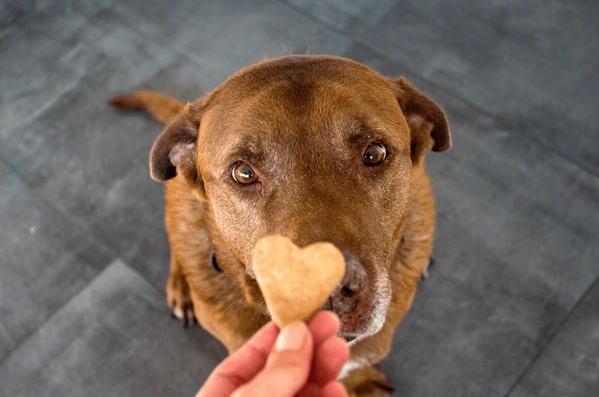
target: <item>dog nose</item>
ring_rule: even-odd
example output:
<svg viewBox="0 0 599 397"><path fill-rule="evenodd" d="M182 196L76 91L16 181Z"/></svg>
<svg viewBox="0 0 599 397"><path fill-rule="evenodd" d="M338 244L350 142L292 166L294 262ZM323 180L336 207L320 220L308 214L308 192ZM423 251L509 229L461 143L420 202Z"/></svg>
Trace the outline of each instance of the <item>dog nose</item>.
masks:
<svg viewBox="0 0 599 397"><path fill-rule="evenodd" d="M366 273L360 261L352 255L348 254L344 254L346 265L346 271L341 283L341 294L348 297L352 297L364 287L366 283Z"/></svg>
<svg viewBox="0 0 599 397"><path fill-rule="evenodd" d="M323 310L330 310L334 312L339 316L354 310L357 304L359 293L366 287L367 279L366 273L360 261L352 255L344 253L346 265L345 275L330 296L328 301L322 307Z"/></svg>

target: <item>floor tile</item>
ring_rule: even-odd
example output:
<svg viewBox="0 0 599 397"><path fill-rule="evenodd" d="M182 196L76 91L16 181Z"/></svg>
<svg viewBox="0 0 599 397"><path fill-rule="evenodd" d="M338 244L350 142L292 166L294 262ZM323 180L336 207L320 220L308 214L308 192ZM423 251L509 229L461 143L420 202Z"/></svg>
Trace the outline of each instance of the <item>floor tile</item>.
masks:
<svg viewBox="0 0 599 397"><path fill-rule="evenodd" d="M46 91L42 86L30 87L22 99L25 106L20 106L17 99L6 111L15 118L14 124L9 122L0 137L1 147L0 151L6 160L21 171L31 185L35 185L50 200L58 202L60 206L77 217L88 213L102 196L107 186L130 168L134 158L141 153L147 153L156 134L147 131L142 118L120 118L118 112L106 105L107 99L128 87L132 87L162 69L167 64L165 50L151 46L144 46L142 38L124 28L109 14L99 14L80 32L66 38L63 48L50 48L47 55L64 52L69 64L80 69L80 76L59 93L54 93L54 97L33 109L28 97L43 96ZM45 54L44 46L39 44L33 52L37 54ZM21 93L16 89L5 91L20 98ZM77 41L74 49L70 49L66 42ZM60 80L46 74L44 81ZM29 115L25 120L18 114L22 110ZM45 62L41 59L32 59L32 63ZM64 74L72 78L73 71ZM80 48L82 56L76 55Z"/></svg>
<svg viewBox="0 0 599 397"><path fill-rule="evenodd" d="M504 130L491 120L409 72L406 76L418 87L438 101L446 110L452 129L454 146L448 153L430 153L427 158L437 198L438 224L435 251L437 262L430 279L422 284L413 308L397 331L393 351L382 367L398 387L398 393L404 396L503 396L599 273L597 237L599 228L598 206L599 200L599 180L579 169L543 147L521 139L519 130ZM401 65L383 58L361 46L354 46L345 55L368 64L386 75L402 75Z"/></svg>
<svg viewBox="0 0 599 397"><path fill-rule="evenodd" d="M327 1L309 0L285 0L287 4L310 15L321 22L353 37L357 37L367 29L377 22L393 5L397 3L397 0L360 0L348 2L331 0Z"/></svg>
<svg viewBox="0 0 599 397"><path fill-rule="evenodd" d="M518 389L508 397L530 396L547 397L565 397L594 396L599 395L599 279L598 279L547 347L528 372L524 379L518 385Z"/></svg>
<svg viewBox="0 0 599 397"><path fill-rule="evenodd" d="M26 124L41 114L54 104L56 100L78 87L82 80L96 72L97 66L106 64L106 55L123 49L115 38L121 36L121 43L125 45L132 40L127 34L126 29L116 26L105 10L91 6L96 2L83 2L90 7L71 7L71 1L36 4L35 10L26 13L16 22L16 26L0 37L0 60L2 76L0 83L0 117L3 121L0 131L0 137L5 137L17 127ZM110 84L110 80L119 79L116 75L109 78L105 75L106 85Z"/></svg>
<svg viewBox="0 0 599 397"><path fill-rule="evenodd" d="M58 310L63 304L87 284L110 260L110 256L106 249L85 230L78 227L70 220L39 197L21 181L4 164L0 163L0 236L0 318L0 361Z"/></svg>
<svg viewBox="0 0 599 397"><path fill-rule="evenodd" d="M176 57L163 47L147 44L139 34L127 29L115 14L107 11L96 14L92 21L75 37L66 37L66 42L76 40L89 57L89 64L80 59L72 61L82 70L81 77L71 88L44 104L45 108L28 120L6 129L0 139L0 156L21 172L27 183L35 188L41 195L84 225L91 225L98 234L106 234L110 227L123 229L125 223L122 219L113 217L103 219L99 217L113 215L107 208L114 204L114 197L133 168L149 182L148 157L151 146L162 127L147 115L126 115L108 106L106 102L111 96L142 87L144 82L160 72ZM162 222L159 214L154 218L154 212L144 212L144 205L149 206L151 198L137 203L132 197L120 204L139 208L135 218L129 216L128 221L141 222L149 217ZM159 184L152 184L147 188L153 190L155 201L161 202L161 188ZM16 105L9 113L18 117L20 107ZM134 241L118 241L117 248ZM28 94L32 96L42 87L37 87ZM71 51L60 47L54 51ZM118 235L104 241L114 241ZM39 54L45 54L44 49L40 48ZM120 236L128 236L124 231Z"/></svg>
<svg viewBox="0 0 599 397"><path fill-rule="evenodd" d="M518 386L516 386L509 394L507 397L540 397L540 396L527 391Z"/></svg>
<svg viewBox="0 0 599 397"><path fill-rule="evenodd" d="M165 231L164 216L163 184L152 180L149 175L147 155L142 155L136 165L126 174L106 190L103 199L93 213L88 217L88 221L97 236L119 252L126 261L154 285L162 290L166 283L169 272L169 250L167 236Z"/></svg>
<svg viewBox="0 0 599 397"><path fill-rule="evenodd" d="M20 19L28 12L33 8L33 0L25 0L21 1L17 0L4 0L0 5L0 36L7 30L13 26Z"/></svg>
<svg viewBox="0 0 599 397"><path fill-rule="evenodd" d="M444 2L437 0L399 2L365 34L355 37L387 56L399 61L428 79L454 91L460 96L499 118L508 125L518 128L521 134L541 141L598 173L599 169L599 124L595 116L599 101L596 94L599 90L599 53L590 49L599 47L599 11L595 2L557 0L520 2L514 0L479 2Z"/></svg>
<svg viewBox="0 0 599 397"><path fill-rule="evenodd" d="M53 0L3 0L0 4L0 39L10 31L22 29L27 25L29 18L43 12L51 18L69 15L85 15L89 16L94 14L99 10L110 5L111 0L105 0L97 2L83 2L75 0L61 0L58 8ZM55 30L49 30L50 35L58 32ZM70 28L67 22L64 26L66 29Z"/></svg>
<svg viewBox="0 0 599 397"><path fill-rule="evenodd" d="M215 2L198 2L191 0L184 0L174 8L167 2L147 2L137 0L116 3L115 7L123 18L146 36L176 48L193 59L214 76L212 88L243 67L268 57L273 57L292 53L339 54L350 44L350 40L325 28L320 24L275 0L227 0ZM210 76L198 76L200 80Z"/></svg>
<svg viewBox="0 0 599 397"><path fill-rule="evenodd" d="M0 365L0 396L124 396L193 396L217 363L225 356L226 352L215 340L198 327L184 330L177 321L170 318L164 302L163 296L121 261L115 261L100 274L87 288L77 295L23 345Z"/></svg>

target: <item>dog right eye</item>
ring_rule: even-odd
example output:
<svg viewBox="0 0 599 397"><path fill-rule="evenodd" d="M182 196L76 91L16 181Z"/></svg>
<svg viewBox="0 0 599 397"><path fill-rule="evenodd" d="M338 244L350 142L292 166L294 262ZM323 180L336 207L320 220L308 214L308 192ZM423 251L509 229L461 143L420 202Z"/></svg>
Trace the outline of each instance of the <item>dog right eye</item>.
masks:
<svg viewBox="0 0 599 397"><path fill-rule="evenodd" d="M257 175L253 169L245 162L237 162L232 171L232 176L235 181L241 184L247 185L253 183L257 180Z"/></svg>
<svg viewBox="0 0 599 397"><path fill-rule="evenodd" d="M381 163L385 160L387 154L386 149L384 145L380 143L375 141L370 144L367 148L363 156L363 160L362 160L364 164L369 166L373 166L377 165Z"/></svg>

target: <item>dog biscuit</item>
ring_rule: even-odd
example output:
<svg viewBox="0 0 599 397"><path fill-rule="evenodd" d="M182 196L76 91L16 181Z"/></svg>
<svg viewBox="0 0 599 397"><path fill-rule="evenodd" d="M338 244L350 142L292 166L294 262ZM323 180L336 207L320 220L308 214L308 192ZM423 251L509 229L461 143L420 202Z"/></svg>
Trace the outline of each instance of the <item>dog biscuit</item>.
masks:
<svg viewBox="0 0 599 397"><path fill-rule="evenodd" d="M291 240L279 235L272 235L258 241L253 255L253 271L271 314L277 325L281 328L295 321L306 321L324 304L336 286L343 278L345 271L345 260L340 250L331 243L323 242L318 242L303 248L297 247Z"/></svg>

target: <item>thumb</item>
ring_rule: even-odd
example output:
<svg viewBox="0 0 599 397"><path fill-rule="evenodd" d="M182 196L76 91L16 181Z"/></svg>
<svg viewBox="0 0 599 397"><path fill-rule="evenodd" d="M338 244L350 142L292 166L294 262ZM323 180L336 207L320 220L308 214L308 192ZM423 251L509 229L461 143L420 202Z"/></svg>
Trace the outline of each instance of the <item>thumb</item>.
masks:
<svg viewBox="0 0 599 397"><path fill-rule="evenodd" d="M273 349L268 358L265 368L249 382L233 393L232 397L263 397L267 391L269 397L291 397L298 393L306 383L310 370L313 353L313 341L307 326L301 322L296 322L284 328L280 333Z"/></svg>

